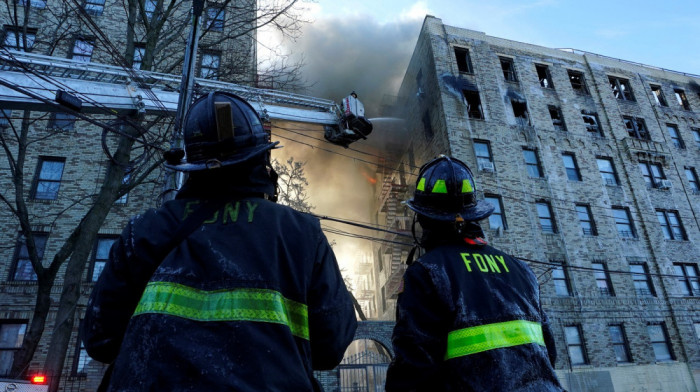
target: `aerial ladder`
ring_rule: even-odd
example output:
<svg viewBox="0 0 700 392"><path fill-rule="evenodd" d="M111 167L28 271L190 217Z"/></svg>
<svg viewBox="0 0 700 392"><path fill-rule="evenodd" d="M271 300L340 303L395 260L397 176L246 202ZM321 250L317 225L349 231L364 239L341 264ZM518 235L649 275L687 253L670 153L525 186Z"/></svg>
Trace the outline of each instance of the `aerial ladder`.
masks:
<svg viewBox="0 0 700 392"><path fill-rule="evenodd" d="M25 109L48 112L61 110L64 105L83 114L104 113L106 109L113 114L162 115L174 116L177 108L181 76L133 69L127 70L118 66L59 58L3 49L0 53L0 109ZM195 85L198 93L203 94L212 91L222 91L232 93L246 99L258 113L263 121L279 120L323 125L324 136L329 142L346 147L353 142L367 137L374 126L364 116L364 108L354 92L343 100L340 105L331 100L274 90L256 88L215 80L196 78Z"/></svg>

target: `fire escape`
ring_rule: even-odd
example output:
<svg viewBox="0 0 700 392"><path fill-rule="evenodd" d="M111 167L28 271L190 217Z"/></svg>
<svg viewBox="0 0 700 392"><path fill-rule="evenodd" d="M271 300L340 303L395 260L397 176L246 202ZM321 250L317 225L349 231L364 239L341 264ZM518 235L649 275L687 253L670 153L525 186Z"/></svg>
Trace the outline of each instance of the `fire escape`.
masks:
<svg viewBox="0 0 700 392"><path fill-rule="evenodd" d="M389 268L385 285L385 293L388 298L396 299L400 282L406 267L405 258L410 248L411 227L412 217L404 211L401 201L406 200L408 188L404 181L392 176L385 176L378 202L380 212L386 214L386 222L387 228L390 232L384 234L385 243L381 246L380 252L383 258L380 262ZM408 245L400 245L404 242Z"/></svg>

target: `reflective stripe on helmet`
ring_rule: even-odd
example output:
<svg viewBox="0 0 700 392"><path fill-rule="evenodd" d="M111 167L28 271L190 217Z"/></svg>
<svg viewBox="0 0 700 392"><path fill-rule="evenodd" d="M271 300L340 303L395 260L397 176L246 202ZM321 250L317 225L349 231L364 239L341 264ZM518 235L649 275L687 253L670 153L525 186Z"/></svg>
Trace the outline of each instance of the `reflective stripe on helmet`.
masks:
<svg viewBox="0 0 700 392"><path fill-rule="evenodd" d="M274 290L242 288L227 290L206 291L171 282L150 282L147 286L141 299L135 311L134 316L150 313L164 314L199 321L245 321L264 322L282 324L288 326L294 336L309 340L308 315L307 305L286 298Z"/></svg>
<svg viewBox="0 0 700 392"><path fill-rule="evenodd" d="M473 187L469 179L463 179L462 184L462 193L470 193L474 192Z"/></svg>
<svg viewBox="0 0 700 392"><path fill-rule="evenodd" d="M432 191L432 193L436 193L447 194L447 189L446 185L445 180L437 180L434 185Z"/></svg>
<svg viewBox="0 0 700 392"><path fill-rule="evenodd" d="M541 324L534 322L522 320L511 321L466 328L450 332L447 339L447 348L445 360L478 353L490 350L534 343L545 346Z"/></svg>
<svg viewBox="0 0 700 392"><path fill-rule="evenodd" d="M416 189L421 191L425 191L425 184L426 180L425 178L421 178L419 181L417 186Z"/></svg>

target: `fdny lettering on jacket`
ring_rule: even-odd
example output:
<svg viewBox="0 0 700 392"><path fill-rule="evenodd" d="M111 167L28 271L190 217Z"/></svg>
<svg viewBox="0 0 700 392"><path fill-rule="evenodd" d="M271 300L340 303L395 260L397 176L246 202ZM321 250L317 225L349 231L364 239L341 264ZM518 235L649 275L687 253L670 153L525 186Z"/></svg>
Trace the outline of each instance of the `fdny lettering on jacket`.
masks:
<svg viewBox="0 0 700 392"><path fill-rule="evenodd" d="M257 202L246 200L241 201L227 202L221 210L217 210L211 218L203 222L205 224L212 224L218 222L221 215L222 217L222 224L234 223L238 221L239 213L247 214L247 222L249 223L253 222L254 214L255 211L258 206ZM182 219L186 219L189 215L195 211L200 203L201 202L197 200L186 202ZM241 211L242 205L245 211L246 212Z"/></svg>
<svg viewBox="0 0 700 392"><path fill-rule="evenodd" d="M477 253L460 253L468 272L478 271L486 273L502 273L502 269L506 273L510 273L503 256Z"/></svg>

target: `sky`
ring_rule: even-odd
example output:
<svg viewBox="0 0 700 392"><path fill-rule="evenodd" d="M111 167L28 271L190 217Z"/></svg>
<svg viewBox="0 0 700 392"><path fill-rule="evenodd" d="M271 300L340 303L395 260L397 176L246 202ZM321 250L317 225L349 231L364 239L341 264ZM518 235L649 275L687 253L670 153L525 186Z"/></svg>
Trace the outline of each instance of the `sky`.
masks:
<svg viewBox="0 0 700 392"><path fill-rule="evenodd" d="M447 25L481 31L488 35L553 48L571 48L676 71L700 75L700 1L696 0L605 0L572 1L568 0L432 0L428 1L360 0L349 2L317 0L301 3L303 17L310 21L297 39L278 42L279 37L268 32L258 36L268 45L279 47L294 58L304 60L303 76L310 87L304 92L315 97L331 99L337 102L354 90L365 104L368 118L381 116L380 103L396 94L415 46L425 14L439 18ZM367 174L372 174L372 169L343 154L354 156L358 154L322 142L312 143L315 147L289 140L281 140L286 147L279 157L293 156L298 160L306 162L309 182L308 192L317 214L369 222L373 213L367 207L372 204L373 185L367 181ZM352 273L360 255L372 252L369 241L329 235L336 243L335 247L341 267ZM375 123L375 135L368 140L353 144L353 148L366 151L384 130ZM308 135L318 138L320 133L311 131ZM305 137L292 137L310 143Z"/></svg>

